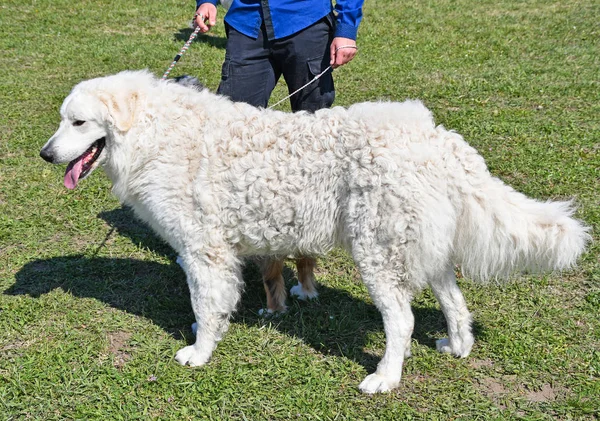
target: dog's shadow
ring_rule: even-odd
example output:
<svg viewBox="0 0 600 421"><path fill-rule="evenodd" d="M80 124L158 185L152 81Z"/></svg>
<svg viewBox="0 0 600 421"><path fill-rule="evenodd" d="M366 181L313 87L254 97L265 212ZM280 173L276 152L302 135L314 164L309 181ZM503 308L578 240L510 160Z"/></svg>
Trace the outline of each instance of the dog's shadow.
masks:
<svg viewBox="0 0 600 421"><path fill-rule="evenodd" d="M150 229L133 217L133 213L127 209L117 209L99 214L120 234L128 237L136 244L168 257L172 262L168 264L124 258L69 256L37 260L26 264L16 275L16 283L3 293L10 295L26 295L38 297L59 287L78 297L94 298L123 311L148 318L175 338L180 339L184 336L189 342L193 341L189 327L193 319L188 289L183 272L174 261L175 253L170 247L152 233ZM319 285L319 300L308 302L288 299L288 313L265 318L257 313L266 306L260 271L256 264L248 263L243 272L246 287L233 322L261 326L269 323L280 332L300 338L307 344L320 352L349 358L364 366L369 371L373 371L381 356L382 347L369 351L372 334L376 337L383 335L383 327L380 314L374 305L352 296L347 292ZM412 335L419 343L434 348L436 338L445 328L444 316L436 307L412 305L415 318L415 330ZM293 272L288 269L283 273L288 289L295 281Z"/></svg>
<svg viewBox="0 0 600 421"><path fill-rule="evenodd" d="M199 34L194 41L207 44L215 48L222 49L226 49L227 38L222 37L213 35L210 33L206 34ZM187 42L193 32L192 28L183 28L173 35L176 41Z"/></svg>

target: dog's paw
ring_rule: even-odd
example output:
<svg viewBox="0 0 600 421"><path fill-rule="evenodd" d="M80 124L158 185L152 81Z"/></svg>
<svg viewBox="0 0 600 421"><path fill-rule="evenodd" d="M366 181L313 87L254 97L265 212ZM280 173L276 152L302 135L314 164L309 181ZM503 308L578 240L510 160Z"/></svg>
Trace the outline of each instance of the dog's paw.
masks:
<svg viewBox="0 0 600 421"><path fill-rule="evenodd" d="M305 291L300 283L291 288L290 291L290 295L295 297L301 300L308 300L313 299L318 297L318 293L317 290L314 290L309 292Z"/></svg>
<svg viewBox="0 0 600 421"><path fill-rule="evenodd" d="M181 349L176 353L175 357L176 361L182 365L197 366L201 366L207 363L211 355L207 355L203 352L199 352L193 345L191 346L187 346Z"/></svg>
<svg viewBox="0 0 600 421"><path fill-rule="evenodd" d="M463 358L466 357L470 354L473 344L473 340L462 342L458 345L454 344L451 344L448 338L444 338L436 341L436 348L439 352L444 353L448 353L457 357Z"/></svg>
<svg viewBox="0 0 600 421"><path fill-rule="evenodd" d="M273 315L274 314L273 310L266 308L262 308L258 310L258 315L264 317L269 317Z"/></svg>
<svg viewBox="0 0 600 421"><path fill-rule="evenodd" d="M284 307L280 309L275 311L271 309L266 308L262 308L258 310L258 315L266 318L269 317L274 316L278 316L286 313L287 311L287 307Z"/></svg>
<svg viewBox="0 0 600 421"><path fill-rule="evenodd" d="M399 380L391 379L385 376L375 373L369 375L361 382L359 386L359 390L364 393L371 394L385 392L387 392L395 388L399 385Z"/></svg>

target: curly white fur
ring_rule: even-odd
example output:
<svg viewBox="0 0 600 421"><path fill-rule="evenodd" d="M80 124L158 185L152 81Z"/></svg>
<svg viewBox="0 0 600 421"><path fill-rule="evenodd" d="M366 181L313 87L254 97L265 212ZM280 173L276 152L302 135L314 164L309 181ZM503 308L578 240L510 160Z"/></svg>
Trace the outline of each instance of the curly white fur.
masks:
<svg viewBox="0 0 600 421"><path fill-rule="evenodd" d="M283 256L322 255L338 245L350 251L374 302L382 314L387 341L385 354L377 369L361 383L360 389L368 393L386 391L398 386L404 357L410 355L410 338L414 323L409 303L415 292L430 284L448 321L449 338L438 342L438 349L464 358L472 348L471 318L453 273L453 264L460 264L465 274L480 280L506 276L515 271L552 270L572 266L588 242L587 228L571 217L573 209L570 203L537 201L520 194L490 175L481 156L457 134L435 125L431 113L419 101L366 103L308 113L290 114L231 102L206 90L200 92L157 79L146 72L124 72L116 75L87 81L76 86L62 107L62 126L42 151L46 159L62 164L84 152L94 140L69 126L73 120L84 118L92 133L102 132L107 144L99 160L113 183L113 192L156 230L180 255L190 288L192 304L198 325L196 343L179 351L176 358L181 364L201 365L207 362L241 296L240 258L252 255Z"/></svg>

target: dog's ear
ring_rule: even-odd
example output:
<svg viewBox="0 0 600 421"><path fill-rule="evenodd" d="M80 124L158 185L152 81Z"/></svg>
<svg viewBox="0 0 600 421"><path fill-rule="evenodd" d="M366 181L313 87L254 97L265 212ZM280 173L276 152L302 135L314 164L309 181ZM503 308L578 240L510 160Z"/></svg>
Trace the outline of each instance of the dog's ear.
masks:
<svg viewBox="0 0 600 421"><path fill-rule="evenodd" d="M100 101L107 107L109 115L118 130L125 132L131 128L134 122L137 107L139 99L138 93L134 91L125 91L116 95L104 92L99 95Z"/></svg>

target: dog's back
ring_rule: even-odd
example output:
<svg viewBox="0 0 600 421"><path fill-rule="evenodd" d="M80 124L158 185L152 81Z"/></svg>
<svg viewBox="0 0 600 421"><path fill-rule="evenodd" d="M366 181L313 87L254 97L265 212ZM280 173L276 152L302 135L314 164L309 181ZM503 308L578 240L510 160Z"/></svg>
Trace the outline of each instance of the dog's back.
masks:
<svg viewBox="0 0 600 421"><path fill-rule="evenodd" d="M370 125L384 127L389 127L393 126L400 129L408 127L420 128L426 130L434 129L435 125L432 113L421 101L415 100L407 100L403 102L365 102L352 105L348 109L348 114L350 118L368 121Z"/></svg>

